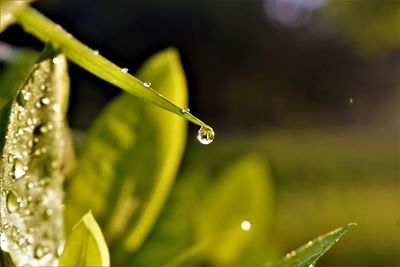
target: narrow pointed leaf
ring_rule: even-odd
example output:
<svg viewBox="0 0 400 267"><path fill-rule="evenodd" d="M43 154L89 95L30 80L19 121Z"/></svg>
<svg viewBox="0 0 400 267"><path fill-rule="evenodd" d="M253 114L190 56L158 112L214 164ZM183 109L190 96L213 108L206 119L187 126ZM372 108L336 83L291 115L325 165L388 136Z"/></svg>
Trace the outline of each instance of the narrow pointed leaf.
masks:
<svg viewBox="0 0 400 267"><path fill-rule="evenodd" d="M76 173L71 178L67 196L67 215L68 223L77 218L87 209L91 209L104 229L107 241L126 250L133 251L139 247L150 230L158 216L175 178L184 148L186 131L186 122L181 118L146 104L129 94L123 93L111 102L97 119L89 131L79 157L79 163ZM185 77L180 63L178 54L175 49L169 48L150 58L139 71L138 76L153 83L166 95L181 105L185 105L187 97Z"/></svg>
<svg viewBox="0 0 400 267"><path fill-rule="evenodd" d="M19 89L16 96L7 103L1 111L1 128L0 135L2 156L0 163L0 186L1 190L0 201L0 236L2 249L10 253L17 266L29 265L36 266L53 265L57 264L57 251L63 240L62 215L62 184L63 178L61 173L62 149L63 145L61 131L64 121L64 115L61 109L64 100L62 92L68 91L68 86L65 82L66 70L66 60L64 56L56 54L49 46L39 60L33 67L31 73Z"/></svg>
<svg viewBox="0 0 400 267"><path fill-rule="evenodd" d="M72 61L83 68L102 79L140 98L179 115L196 124L201 126L205 125L202 121L195 117L189 112L181 112L184 107L172 99L170 100L162 95L164 90L156 85L157 91L148 86L144 83L128 73L124 67L119 67L79 41L61 27L50 20L31 7L26 6L20 9L15 13L17 23L21 24L25 31L30 33L45 42L51 42L55 47L59 49Z"/></svg>
<svg viewBox="0 0 400 267"><path fill-rule="evenodd" d="M287 254L281 261L270 264L266 264L266 267L304 267L315 266L317 260L331 248L350 228L357 224L351 223L319 237L309 242L297 249Z"/></svg>
<svg viewBox="0 0 400 267"><path fill-rule="evenodd" d="M60 257L59 266L110 266L110 260L108 248L100 228L97 223L91 212L90 212L83 216L83 217L74 227L66 242L64 250Z"/></svg>

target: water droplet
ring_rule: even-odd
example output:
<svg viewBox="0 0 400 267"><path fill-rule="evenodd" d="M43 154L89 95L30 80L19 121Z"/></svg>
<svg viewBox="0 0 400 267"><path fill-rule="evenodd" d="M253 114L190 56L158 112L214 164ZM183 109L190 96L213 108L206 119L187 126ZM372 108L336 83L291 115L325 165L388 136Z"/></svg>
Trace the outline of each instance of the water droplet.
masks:
<svg viewBox="0 0 400 267"><path fill-rule="evenodd" d="M42 103L40 104L47 105L50 103L50 99L46 97L42 97L44 98L41 98L40 102Z"/></svg>
<svg viewBox="0 0 400 267"><path fill-rule="evenodd" d="M354 102L353 98L349 98L349 103L352 105Z"/></svg>
<svg viewBox="0 0 400 267"><path fill-rule="evenodd" d="M93 52L95 55L99 55L99 51L97 50L93 50Z"/></svg>
<svg viewBox="0 0 400 267"><path fill-rule="evenodd" d="M31 97L31 93L26 91L25 89L22 89L19 94L18 97L18 102L21 106L25 106L27 102L30 98Z"/></svg>
<svg viewBox="0 0 400 267"><path fill-rule="evenodd" d="M20 206L20 199L16 196L14 192L10 191L7 196L6 199L6 203L8 212L11 213L12 213L18 210Z"/></svg>
<svg viewBox="0 0 400 267"><path fill-rule="evenodd" d="M215 134L212 128L208 126L204 125L199 129L198 133L197 138L201 144L207 145L211 143L214 140Z"/></svg>
<svg viewBox="0 0 400 267"><path fill-rule="evenodd" d="M39 88L40 88L43 92L46 88L45 84L41 84Z"/></svg>
<svg viewBox="0 0 400 267"><path fill-rule="evenodd" d="M32 181L28 181L30 182L26 183L26 188L29 190L33 188L34 187L34 183Z"/></svg>
<svg viewBox="0 0 400 267"><path fill-rule="evenodd" d="M149 88L151 86L151 82L148 81L143 83L144 87Z"/></svg>
<svg viewBox="0 0 400 267"><path fill-rule="evenodd" d="M15 159L13 170L14 177L15 179L19 179L25 175L27 169L26 168L23 164L19 159Z"/></svg>
<svg viewBox="0 0 400 267"><path fill-rule="evenodd" d="M60 61L60 59L56 57L57 58L53 58L52 61L54 64L58 64Z"/></svg>
<svg viewBox="0 0 400 267"><path fill-rule="evenodd" d="M307 267L315 267L313 266L315 265L311 264Z"/></svg>
<svg viewBox="0 0 400 267"><path fill-rule="evenodd" d="M126 73L128 73L129 69L125 67L126 68L121 68L121 72Z"/></svg>
<svg viewBox="0 0 400 267"><path fill-rule="evenodd" d="M34 256L36 259L40 259L41 258L46 254L48 253L48 248L46 246L38 245L37 245L34 250Z"/></svg>
<svg viewBox="0 0 400 267"><path fill-rule="evenodd" d="M250 230L252 226L250 222L246 220L244 221L242 221L241 224L241 229L244 231L248 231Z"/></svg>
<svg viewBox="0 0 400 267"><path fill-rule="evenodd" d="M189 113L190 111L191 110L187 107L183 107L185 108L182 108L180 112L183 114Z"/></svg>
<svg viewBox="0 0 400 267"><path fill-rule="evenodd" d="M13 163L14 161L14 156L11 154L9 154L7 158L8 162L9 163Z"/></svg>

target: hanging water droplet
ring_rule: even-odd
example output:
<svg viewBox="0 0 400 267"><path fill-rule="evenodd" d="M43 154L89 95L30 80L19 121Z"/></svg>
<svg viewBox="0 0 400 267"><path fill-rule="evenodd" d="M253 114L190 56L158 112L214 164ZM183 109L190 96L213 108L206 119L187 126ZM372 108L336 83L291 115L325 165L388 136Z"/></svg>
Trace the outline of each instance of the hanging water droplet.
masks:
<svg viewBox="0 0 400 267"><path fill-rule="evenodd" d="M149 88L151 86L151 82L148 81L143 83L144 87Z"/></svg>
<svg viewBox="0 0 400 267"><path fill-rule="evenodd" d="M315 267L313 266L315 265L311 264L307 267Z"/></svg>
<svg viewBox="0 0 400 267"><path fill-rule="evenodd" d="M58 64L60 62L59 58L55 57L57 58L53 58L52 61L54 64Z"/></svg>
<svg viewBox="0 0 400 267"><path fill-rule="evenodd" d="M19 94L18 97L18 102L21 106L25 106L27 102L30 98L31 97L31 93L27 91L24 89L22 89Z"/></svg>
<svg viewBox="0 0 400 267"><path fill-rule="evenodd" d="M248 231L250 230L252 226L250 222L246 220L244 221L242 221L241 224L241 229L244 231Z"/></svg>
<svg viewBox="0 0 400 267"><path fill-rule="evenodd" d="M191 112L189 111L191 110L187 107L182 108L180 111L183 115L184 114Z"/></svg>
<svg viewBox="0 0 400 267"><path fill-rule="evenodd" d="M18 210L20 206L20 200L15 194L13 191L9 191L9 192L6 198L6 203L7 209L9 213L12 213Z"/></svg>
<svg viewBox="0 0 400 267"><path fill-rule="evenodd" d="M126 68L121 68L121 72L126 73L128 73L129 69L125 67Z"/></svg>
<svg viewBox="0 0 400 267"><path fill-rule="evenodd" d="M14 165L13 168L13 175L14 179L19 179L25 175L26 171L26 166L24 166L22 162L18 159L15 159Z"/></svg>
<svg viewBox="0 0 400 267"><path fill-rule="evenodd" d="M50 99L46 97L42 97L44 98L41 98L40 102L42 103L40 104L47 105L50 103Z"/></svg>
<svg viewBox="0 0 400 267"><path fill-rule="evenodd" d="M212 128L208 126L204 125L199 129L198 133L197 138L201 144L207 145L211 143L214 140L215 134Z"/></svg>

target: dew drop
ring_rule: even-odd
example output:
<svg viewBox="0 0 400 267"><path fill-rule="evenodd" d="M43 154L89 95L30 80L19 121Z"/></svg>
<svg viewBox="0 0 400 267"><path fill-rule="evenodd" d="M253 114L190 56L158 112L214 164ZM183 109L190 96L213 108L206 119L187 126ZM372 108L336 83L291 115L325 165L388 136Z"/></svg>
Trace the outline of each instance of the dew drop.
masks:
<svg viewBox="0 0 400 267"><path fill-rule="evenodd" d="M211 143L214 140L215 134L212 128L208 126L204 125L199 129L198 133L197 138L201 144L207 145Z"/></svg>
<svg viewBox="0 0 400 267"><path fill-rule="evenodd" d="M93 50L93 52L95 55L99 55L99 50Z"/></svg>
<svg viewBox="0 0 400 267"><path fill-rule="evenodd" d="M314 265L313 264L309 264L309 266L307 267L314 267Z"/></svg>
<svg viewBox="0 0 400 267"><path fill-rule="evenodd" d="M242 221L241 224L241 229L244 231L248 231L250 230L252 226L250 222L246 220L244 221Z"/></svg>
<svg viewBox="0 0 400 267"><path fill-rule="evenodd" d="M182 108L180 111L183 115L184 114L191 112L189 111L191 110L187 107Z"/></svg>
<svg viewBox="0 0 400 267"><path fill-rule="evenodd" d="M30 98L31 97L31 93L23 89L24 90L21 90L18 96L18 102L21 106L25 106L27 102Z"/></svg>
<svg viewBox="0 0 400 267"><path fill-rule="evenodd" d="M19 159L15 159L13 170L14 177L15 179L19 179L23 177L24 176L26 172L26 168L23 164Z"/></svg>
<svg viewBox="0 0 400 267"><path fill-rule="evenodd" d="M126 73L128 73L129 69L125 67L126 68L121 68L121 72Z"/></svg>
<svg viewBox="0 0 400 267"><path fill-rule="evenodd" d="M40 103L44 105L48 105L50 103L50 99L46 97L42 97L44 98L41 98Z"/></svg>
<svg viewBox="0 0 400 267"><path fill-rule="evenodd" d="M52 61L54 64L58 64L60 61L60 59L56 57L57 58L53 58Z"/></svg>
<svg viewBox="0 0 400 267"><path fill-rule="evenodd" d="M41 84L39 88L40 88L43 92L46 88L45 84Z"/></svg>
<svg viewBox="0 0 400 267"><path fill-rule="evenodd" d="M18 210L20 206L20 199L16 196L14 192L10 191L7 196L6 199L6 203L7 209L9 213L12 213Z"/></svg>
<svg viewBox="0 0 400 267"><path fill-rule="evenodd" d="M353 98L349 98L349 103L352 105L354 102Z"/></svg>
<svg viewBox="0 0 400 267"><path fill-rule="evenodd" d="M41 245L37 245L34 250L34 256L36 259L40 259L41 258L46 254L48 253L48 248L45 246Z"/></svg>
<svg viewBox="0 0 400 267"><path fill-rule="evenodd" d="M34 187L34 183L31 181L29 181L26 185L26 189L30 190L31 189Z"/></svg>
<svg viewBox="0 0 400 267"><path fill-rule="evenodd" d="M11 154L9 154L7 158L8 162L9 163L13 163L14 161L14 156Z"/></svg>
<svg viewBox="0 0 400 267"><path fill-rule="evenodd" d="M151 86L151 82L148 81L143 83L144 87L149 88Z"/></svg>

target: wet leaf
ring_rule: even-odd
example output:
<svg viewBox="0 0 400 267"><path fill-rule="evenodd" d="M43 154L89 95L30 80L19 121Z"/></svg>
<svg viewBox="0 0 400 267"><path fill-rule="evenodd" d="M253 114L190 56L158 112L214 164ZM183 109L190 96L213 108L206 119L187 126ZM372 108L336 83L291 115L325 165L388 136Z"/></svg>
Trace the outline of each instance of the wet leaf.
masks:
<svg viewBox="0 0 400 267"><path fill-rule="evenodd" d="M123 93L111 102L98 118L89 131L79 157L77 171L71 178L67 196L67 219L70 224L86 210L91 209L97 218L104 231L108 242L129 251L134 251L140 246L150 230L158 216L175 178L184 148L186 131L186 123L183 119L146 104L129 94ZM173 48L169 48L153 56L143 65L138 74L143 80L152 82L166 95L181 105L185 105L187 96L185 79L177 51Z"/></svg>
<svg viewBox="0 0 400 267"><path fill-rule="evenodd" d="M75 225L67 239L64 250L60 257L59 266L110 266L110 260L108 248L100 228L91 212L89 212L83 216L81 220Z"/></svg>
<svg viewBox="0 0 400 267"><path fill-rule="evenodd" d="M211 262L218 265L229 264L233 264L254 239L261 236L266 236L267 223L270 215L271 195L272 194L269 169L264 160L256 154L251 153L241 157L224 168L221 173L217 176L215 184L211 184L209 190L204 193L204 199L196 209L194 225L195 236L197 244L205 244L205 248L201 254Z"/></svg>
<svg viewBox="0 0 400 267"><path fill-rule="evenodd" d="M355 223L351 223L319 237L307 243L296 250L289 252L281 261L270 264L266 264L266 267L305 267L314 266L319 258L324 254L352 227L356 225Z"/></svg>
<svg viewBox="0 0 400 267"><path fill-rule="evenodd" d="M63 241L62 202L63 195L62 188L63 177L61 173L62 149L62 130L64 123L64 114L61 109L64 104L64 92L69 90L66 80L67 72L66 58L62 55L57 55L50 45L43 53L28 77L19 88L16 95L4 106L1 112L1 147L2 157L0 163L1 176L0 181L0 234L2 249L10 253L17 266L23 265L40 266L57 264L57 252L60 245Z"/></svg>

